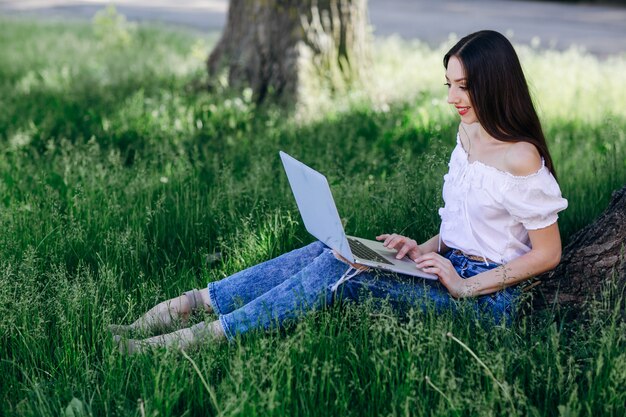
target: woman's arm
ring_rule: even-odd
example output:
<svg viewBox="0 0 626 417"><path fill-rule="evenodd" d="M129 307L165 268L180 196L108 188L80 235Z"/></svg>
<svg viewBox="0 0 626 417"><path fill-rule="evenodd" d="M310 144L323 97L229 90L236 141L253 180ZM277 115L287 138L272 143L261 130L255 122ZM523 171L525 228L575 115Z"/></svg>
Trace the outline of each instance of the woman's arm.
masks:
<svg viewBox="0 0 626 417"><path fill-rule="evenodd" d="M425 242L419 245L423 253L435 252L438 253L446 253L449 249L442 240L440 243L439 240L440 234L437 234Z"/></svg>
<svg viewBox="0 0 626 417"><path fill-rule="evenodd" d="M463 279L459 276L449 260L435 253L431 252L421 256L416 261L417 267L422 269L426 272L437 275L440 281L448 290L454 298L473 297L488 294L501 290L506 287L522 282L534 276L552 269L560 262L561 252L561 241L557 223L545 228L536 230L528 230L532 248L531 251L505 264L467 279Z"/></svg>

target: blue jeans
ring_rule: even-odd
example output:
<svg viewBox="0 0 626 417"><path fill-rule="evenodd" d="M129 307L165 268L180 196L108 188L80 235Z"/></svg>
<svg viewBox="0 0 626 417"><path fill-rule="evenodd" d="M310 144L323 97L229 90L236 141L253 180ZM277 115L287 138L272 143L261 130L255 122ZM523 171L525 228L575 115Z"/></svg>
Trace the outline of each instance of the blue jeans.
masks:
<svg viewBox="0 0 626 417"><path fill-rule="evenodd" d="M406 275L373 270L363 272L342 284L334 297L331 287L348 269L348 265L336 259L329 248L319 241L237 273L221 280L207 284L212 309L218 314L226 336L230 340L253 329L266 329L283 324L286 320L295 319L308 311L319 309L341 299L359 301L364 295L388 300L394 308L401 310L412 307L425 308L432 306L437 311L456 310L459 304L438 281L416 278ZM518 293L512 286L501 291L469 300L478 311L497 323L509 322L514 312ZM444 255L450 260L461 277L467 278L498 266L468 259L464 256L450 253Z"/></svg>

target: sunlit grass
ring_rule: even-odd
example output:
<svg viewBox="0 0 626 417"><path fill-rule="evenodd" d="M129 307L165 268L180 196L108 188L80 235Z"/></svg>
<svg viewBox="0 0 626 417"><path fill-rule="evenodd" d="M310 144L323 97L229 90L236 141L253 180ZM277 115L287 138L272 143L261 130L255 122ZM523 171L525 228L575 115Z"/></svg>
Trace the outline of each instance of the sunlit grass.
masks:
<svg viewBox="0 0 626 417"><path fill-rule="evenodd" d="M189 87L204 73L203 60L215 37L141 26L105 15L92 25L0 20L0 184L0 397L2 414L42 416L73 415L532 415L624 415L626 375L626 329L615 297L606 297L581 320L568 322L560 311L547 311L522 317L509 328L487 328L465 317L413 311L402 317L385 305L348 305L313 314L283 330L244 336L231 345L207 345L184 356L166 351L128 359L115 353L106 330L107 323L126 323L157 302L275 256L312 240L302 225L276 153L281 148L327 174L349 232L371 236L382 231L401 231L423 240L437 232L441 185L458 122L446 103L441 58L448 45L435 49L394 39L376 40L369 83L343 97L312 97L307 112L288 116L275 109L257 113L248 93L204 92ZM601 61L576 49L562 53L518 47L538 104L564 192L571 205L559 218L564 241L604 210L612 191L626 183L626 108L623 94L626 60L623 56ZM445 334L450 332L476 356Z"/></svg>

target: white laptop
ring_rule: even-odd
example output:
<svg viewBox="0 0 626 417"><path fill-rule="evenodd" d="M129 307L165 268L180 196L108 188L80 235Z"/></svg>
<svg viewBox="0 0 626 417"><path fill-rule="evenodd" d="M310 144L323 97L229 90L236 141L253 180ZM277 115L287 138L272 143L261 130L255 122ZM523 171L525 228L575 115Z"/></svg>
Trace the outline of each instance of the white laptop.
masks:
<svg viewBox="0 0 626 417"><path fill-rule="evenodd" d="M432 279L437 279L436 275L427 273L417 268L414 262L407 257L399 260L395 258L397 251L386 247L380 242L346 235L343 228L328 182L325 176L285 153L281 151L279 153L298 207L307 231L348 260L353 263L423 278Z"/></svg>

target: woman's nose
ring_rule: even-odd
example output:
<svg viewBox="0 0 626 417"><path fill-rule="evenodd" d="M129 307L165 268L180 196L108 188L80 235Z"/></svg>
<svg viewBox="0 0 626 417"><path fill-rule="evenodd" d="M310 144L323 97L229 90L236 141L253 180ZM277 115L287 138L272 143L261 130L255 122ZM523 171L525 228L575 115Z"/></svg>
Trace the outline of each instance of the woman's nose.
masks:
<svg viewBox="0 0 626 417"><path fill-rule="evenodd" d="M452 87L448 89L447 102L450 104L454 104L458 102L458 101L459 96L458 95L453 87Z"/></svg>

